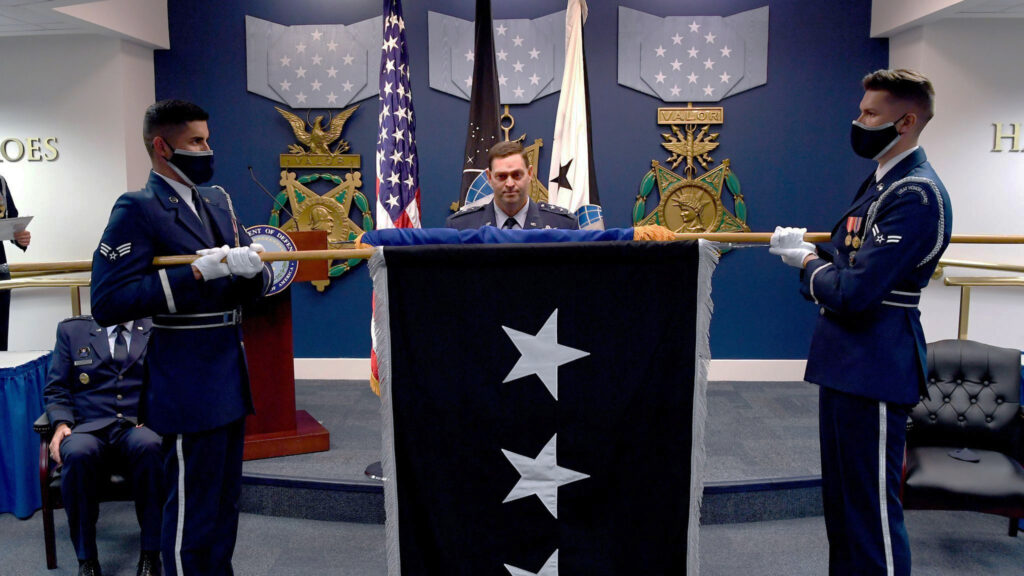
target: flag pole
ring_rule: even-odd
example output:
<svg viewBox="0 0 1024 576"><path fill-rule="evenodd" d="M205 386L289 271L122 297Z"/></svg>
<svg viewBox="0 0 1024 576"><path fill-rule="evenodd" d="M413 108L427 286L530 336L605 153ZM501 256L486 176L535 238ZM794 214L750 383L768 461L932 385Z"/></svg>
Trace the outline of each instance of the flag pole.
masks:
<svg viewBox="0 0 1024 576"><path fill-rule="evenodd" d="M363 248L295 251L291 252L266 252L259 254L264 262L290 261L368 259L373 255L374 248ZM767 232L730 233L675 233L675 240L683 241L700 239L722 243L743 244L769 244L772 233ZM64 272L87 271L91 269L91 261L65 261L55 262L26 263L11 265L12 269L24 274L39 271L55 271ZM1024 235L953 234L951 238L951 244L980 244L1005 245L1024 244ZM153 260L154 266L167 266L188 264L197 259L197 255L156 256ZM829 242L832 237L826 232L811 232L804 235L804 240L813 243Z"/></svg>

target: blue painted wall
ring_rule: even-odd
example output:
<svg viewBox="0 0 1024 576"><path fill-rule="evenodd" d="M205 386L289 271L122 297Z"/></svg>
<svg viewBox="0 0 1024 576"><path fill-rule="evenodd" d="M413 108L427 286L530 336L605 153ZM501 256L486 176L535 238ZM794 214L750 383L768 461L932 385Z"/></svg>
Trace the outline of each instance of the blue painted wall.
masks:
<svg viewBox="0 0 1024 576"><path fill-rule="evenodd" d="M848 146L849 123L857 116L861 75L888 65L888 41L869 39L870 0L790 0L770 2L770 26L768 84L724 100L726 118L713 159L730 159L749 208L748 223L754 231L771 231L775 225L802 225L816 231L829 230L873 164L855 157ZM244 20L245 14L282 24L350 24L382 14L380 0L217 0L171 0L168 4L172 49L155 53L157 98L187 98L208 109L217 165L215 181L231 191L241 218L248 223L266 223L272 202L249 181L247 166L253 166L259 179L274 192L278 187L278 158L293 138L271 101L246 92ZM585 38L592 99L593 131L600 194L608 227L628 227L638 185L653 159L666 159L655 114L660 101L616 84L617 8L619 4L656 15L729 15L765 5L765 0L591 0ZM798 296L796 272L759 247L727 253L714 275L715 311L711 337L714 358L805 358L817 309ZM427 10L473 20L473 0L406 0L404 4L416 114L424 225L441 227L451 202L457 200L469 102L430 90L427 75ZM368 357L371 286L363 265L334 281L322 295L307 284L293 287L296 357ZM377 101L366 99L346 127L344 136L364 159L363 192L373 202L373 161L376 139ZM558 94L513 109L517 133L546 140L539 173L546 175ZM521 0L493 3L494 18L534 18L565 9L564 0ZM622 286L623 305L629 305L629 286Z"/></svg>

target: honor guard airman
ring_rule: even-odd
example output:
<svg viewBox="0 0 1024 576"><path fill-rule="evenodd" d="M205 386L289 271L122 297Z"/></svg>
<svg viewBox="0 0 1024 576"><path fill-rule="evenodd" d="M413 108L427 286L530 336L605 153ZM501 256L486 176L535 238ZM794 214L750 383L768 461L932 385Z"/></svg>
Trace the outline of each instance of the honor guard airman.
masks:
<svg viewBox="0 0 1024 576"><path fill-rule="evenodd" d="M933 114L934 89L924 76L907 70L881 70L865 77L859 118L852 124L851 141L855 153L878 162L875 172L862 184L850 207L833 228L831 244L816 247L803 241L804 229L778 228L772 238L772 253L780 255L787 264L800 268L801 292L818 307L819 315L807 361L805 380L820 385L819 415L824 509L829 545L830 576L910 575L910 550L899 497L907 416L925 391L926 345L918 307L922 292L951 238L952 208L945 188L916 141Z"/></svg>
<svg viewBox="0 0 1024 576"><path fill-rule="evenodd" d="M198 186L212 178L213 166L206 112L192 103L172 100L154 103L146 112L143 132L153 169L143 190L123 194L116 203L93 259L92 313L103 326L142 316L153 316L153 331L146 368L144 399L147 425L162 434L166 484L169 494L164 507L162 541L164 568L170 574L229 575L237 531L245 416L252 410L241 324L241 305L259 299L273 283L270 265L260 262L261 247L252 243L235 215L230 196L221 188ZM191 265L160 267L152 265L154 256L200 254Z"/></svg>

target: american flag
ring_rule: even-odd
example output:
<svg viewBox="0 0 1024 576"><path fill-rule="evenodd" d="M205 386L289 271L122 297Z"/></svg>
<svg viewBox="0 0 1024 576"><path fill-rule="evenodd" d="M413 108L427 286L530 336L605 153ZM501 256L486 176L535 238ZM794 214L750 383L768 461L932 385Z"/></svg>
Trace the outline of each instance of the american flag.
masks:
<svg viewBox="0 0 1024 576"><path fill-rule="evenodd" d="M415 138L415 121L412 102L409 65L406 49L405 27L400 0L383 0L383 40L379 84L379 98L380 104L378 141L376 152L376 194L377 198L376 225L378 229L393 228L420 228L420 196Z"/></svg>

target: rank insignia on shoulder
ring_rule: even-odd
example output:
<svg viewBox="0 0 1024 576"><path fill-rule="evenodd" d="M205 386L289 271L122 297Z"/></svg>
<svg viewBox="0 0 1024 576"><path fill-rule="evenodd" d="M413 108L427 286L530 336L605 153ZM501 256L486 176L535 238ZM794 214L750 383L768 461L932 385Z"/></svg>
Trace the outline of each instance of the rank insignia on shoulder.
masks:
<svg viewBox="0 0 1024 576"><path fill-rule="evenodd" d="M129 242L125 243L113 248L106 244L101 242L99 248L100 254L111 262L114 262L121 258L131 253L131 243Z"/></svg>

